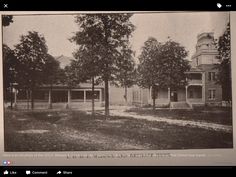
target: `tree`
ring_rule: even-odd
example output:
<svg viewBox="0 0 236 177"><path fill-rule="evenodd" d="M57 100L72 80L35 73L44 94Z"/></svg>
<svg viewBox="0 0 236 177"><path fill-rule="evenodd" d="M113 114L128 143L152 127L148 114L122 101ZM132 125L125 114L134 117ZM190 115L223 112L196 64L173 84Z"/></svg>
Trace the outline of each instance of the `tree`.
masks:
<svg viewBox="0 0 236 177"><path fill-rule="evenodd" d="M35 87L43 82L43 77L44 66L46 62L48 56L47 51L48 53L48 49L46 43L45 38L37 32L35 31L29 31L27 35L22 35L20 39L20 43L15 46L15 55L16 55L19 62L19 74L18 72L19 80L19 85L28 89L31 91L31 109L34 109L34 95Z"/></svg>
<svg viewBox="0 0 236 177"><path fill-rule="evenodd" d="M60 67L60 63L52 56L48 54L46 58L43 70L43 83L46 84L50 85L49 102L49 109L53 108L52 107L52 103L51 96L52 92L53 84L58 84L62 82L63 76L63 71Z"/></svg>
<svg viewBox="0 0 236 177"><path fill-rule="evenodd" d="M163 43L158 42L155 38L149 38L144 44L141 54L139 58L140 62L138 70L139 76L139 84L144 87L148 88L152 87L153 111L155 108L156 88L169 88L175 90L184 86L187 84L186 77L187 77L186 73L190 68L187 60L184 59L187 57L187 52L184 47L179 44L180 43L175 42L170 39L167 42Z"/></svg>
<svg viewBox="0 0 236 177"><path fill-rule="evenodd" d="M99 76L100 70L98 66L101 59L102 58L98 55L100 47L99 44L94 41L95 39L98 40L98 37L96 31L96 24L91 24L90 17L87 19L82 15L76 17L76 22L80 27L80 31L77 32L75 36L73 36L70 40L71 42L75 42L79 47L73 54L76 59L75 62L77 62L77 67L78 65L77 71L81 81L87 82L85 81L90 80L91 80L92 88L92 115L94 115L95 106L94 95L95 79L100 77Z"/></svg>
<svg viewBox="0 0 236 177"><path fill-rule="evenodd" d="M69 65L64 68L65 76L63 83L67 85L70 89L71 88L78 85L80 81L79 77L80 79L78 68L78 63L74 60L72 60L70 64L71 65Z"/></svg>
<svg viewBox="0 0 236 177"><path fill-rule="evenodd" d="M82 44L81 46L80 44L79 50L74 53L75 58L76 58L75 62L77 62L77 72L80 78L80 81L87 82L85 81L91 80L92 88L92 115L94 115L95 111L95 102L94 98L95 92L94 93L95 85L98 84L99 79L99 75L100 71L98 67L99 57L96 53L96 45ZM96 84L95 82L96 80Z"/></svg>
<svg viewBox="0 0 236 177"><path fill-rule="evenodd" d="M227 101L231 101L232 99L232 89L231 66L231 57L230 34L230 23L228 23L225 31L221 37L220 35L217 46L219 54L220 63L217 67L219 71L217 79L217 83L221 84L222 88L222 94L223 100Z"/></svg>
<svg viewBox="0 0 236 177"><path fill-rule="evenodd" d="M12 108L13 101L12 94L13 88L11 84L13 84L16 80L16 67L17 61L15 56L14 55L14 51L10 49L7 45L3 44L3 77L4 75L3 82L4 96L4 100L6 100L8 96L8 90L10 87L10 92L11 110ZM9 26L11 22L12 24L13 22L13 16L11 15L3 15L2 18L2 23L3 27Z"/></svg>
<svg viewBox="0 0 236 177"><path fill-rule="evenodd" d="M70 91L72 87L78 86L81 81L80 73L81 73L79 69L80 67L78 65L79 63L74 60L72 60L70 64L71 65L66 66L64 69L64 73L61 78L65 78L62 81L62 83L66 84L69 88ZM69 105L67 105L67 108L69 108ZM69 98L70 100L70 95L68 95ZM69 94L71 92L67 93Z"/></svg>
<svg viewBox="0 0 236 177"><path fill-rule="evenodd" d="M120 57L116 60L117 70L118 71L116 75L115 81L119 81L117 83L118 86L124 87L125 91L124 98L127 104L127 88L132 87L130 86L134 85L136 77L135 63L133 57L133 52L127 43L121 50L120 53Z"/></svg>
<svg viewBox="0 0 236 177"><path fill-rule="evenodd" d="M3 15L2 18L2 25L5 27L10 25L10 23L13 23L13 16L11 15Z"/></svg>
<svg viewBox="0 0 236 177"><path fill-rule="evenodd" d="M81 15L77 16L75 22L79 24L80 31L76 32L74 37L72 37L72 41L76 42L76 44L81 45L87 46L87 49L92 50L96 57L90 57L95 60L94 64L99 68L99 73L97 73L104 82L105 88L105 115L108 116L109 114L109 88L108 86L110 81L114 80L115 76L117 72L117 68L116 61L119 56L119 49L128 41L130 36L134 29L134 27L129 20L132 14L118 14L112 13L114 14L105 13L107 14L91 14Z"/></svg>
<svg viewBox="0 0 236 177"><path fill-rule="evenodd" d="M18 63L16 58L14 54L14 51L10 49L7 45L3 44L3 82L4 96L4 100L6 101L8 97L9 93L8 91L10 88L10 93L11 109L12 107L12 101L13 103L12 92L13 86L12 84L16 82L17 68L16 70L17 66Z"/></svg>
<svg viewBox="0 0 236 177"><path fill-rule="evenodd" d="M143 87L146 88L152 88L153 111L154 109L155 111L155 103L156 97L155 88L156 86L160 81L161 66L160 59L160 53L161 43L156 40L155 38L151 37L146 41L145 42L143 48L142 46L142 51L140 56L139 57L138 74L138 84Z"/></svg>

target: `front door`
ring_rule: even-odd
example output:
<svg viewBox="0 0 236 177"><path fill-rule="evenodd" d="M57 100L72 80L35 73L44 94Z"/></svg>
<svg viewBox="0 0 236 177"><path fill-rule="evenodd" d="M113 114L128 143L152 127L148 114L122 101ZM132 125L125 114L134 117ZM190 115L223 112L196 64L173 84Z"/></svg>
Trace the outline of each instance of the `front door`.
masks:
<svg viewBox="0 0 236 177"><path fill-rule="evenodd" d="M172 91L171 94L171 101L173 102L177 102L178 100L178 96L177 91Z"/></svg>

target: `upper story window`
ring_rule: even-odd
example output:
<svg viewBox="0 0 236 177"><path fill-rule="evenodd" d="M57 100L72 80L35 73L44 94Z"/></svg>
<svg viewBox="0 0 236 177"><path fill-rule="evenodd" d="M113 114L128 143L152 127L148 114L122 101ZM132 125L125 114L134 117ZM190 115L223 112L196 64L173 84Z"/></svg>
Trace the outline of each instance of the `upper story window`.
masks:
<svg viewBox="0 0 236 177"><path fill-rule="evenodd" d="M208 72L208 81L215 81L216 79L216 73L214 72Z"/></svg>
<svg viewBox="0 0 236 177"><path fill-rule="evenodd" d="M200 59L196 58L196 63L197 67L199 64L199 60Z"/></svg>
<svg viewBox="0 0 236 177"><path fill-rule="evenodd" d="M208 99L211 100L215 100L216 98L216 90L214 89L209 89L208 92Z"/></svg>
<svg viewBox="0 0 236 177"><path fill-rule="evenodd" d="M200 73L192 73L189 75L189 79L192 80L202 80L202 74Z"/></svg>

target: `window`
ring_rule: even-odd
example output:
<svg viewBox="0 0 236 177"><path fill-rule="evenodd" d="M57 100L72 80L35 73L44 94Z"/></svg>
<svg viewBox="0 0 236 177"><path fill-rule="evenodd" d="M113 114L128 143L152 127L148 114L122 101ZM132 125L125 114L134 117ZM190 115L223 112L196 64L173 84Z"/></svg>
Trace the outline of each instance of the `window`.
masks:
<svg viewBox="0 0 236 177"><path fill-rule="evenodd" d="M193 80L202 80L202 74L200 73L191 73L190 75L190 79Z"/></svg>
<svg viewBox="0 0 236 177"><path fill-rule="evenodd" d="M215 81L216 79L216 73L214 72L208 72L208 81Z"/></svg>
<svg viewBox="0 0 236 177"><path fill-rule="evenodd" d="M199 64L199 60L200 59L196 58L196 63L197 67Z"/></svg>
<svg viewBox="0 0 236 177"><path fill-rule="evenodd" d="M208 95L208 99L211 100L215 100L216 92L216 90L215 89L211 89L207 92L209 92Z"/></svg>
<svg viewBox="0 0 236 177"><path fill-rule="evenodd" d="M86 91L86 99L92 99L93 96L92 91ZM99 99L99 91L94 91L94 99Z"/></svg>
<svg viewBox="0 0 236 177"><path fill-rule="evenodd" d="M133 91L133 101L139 101L139 92L137 91Z"/></svg>

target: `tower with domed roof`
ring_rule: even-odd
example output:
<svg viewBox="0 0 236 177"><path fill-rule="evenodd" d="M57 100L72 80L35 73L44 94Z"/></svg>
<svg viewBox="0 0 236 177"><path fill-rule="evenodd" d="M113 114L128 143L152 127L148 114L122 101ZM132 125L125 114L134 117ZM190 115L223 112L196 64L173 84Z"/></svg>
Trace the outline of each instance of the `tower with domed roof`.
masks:
<svg viewBox="0 0 236 177"><path fill-rule="evenodd" d="M219 59L218 58L218 51L215 43L214 34L213 32L205 32L198 35L197 38L196 50L194 54L191 59L192 60L190 64L191 66L191 70L189 71L189 75L194 79L189 82L188 90L190 93L190 95L194 95L195 92L201 93L200 95L204 103L210 105L214 105L221 104L222 98L222 90L221 85L217 84L217 80L218 70L216 66L216 65L220 63ZM199 80L199 84L196 84L196 80Z"/></svg>
<svg viewBox="0 0 236 177"><path fill-rule="evenodd" d="M203 33L202 33L197 36L196 52L195 53L192 57L191 59L192 59L191 65L194 69L195 68L201 65L212 65L220 63L218 57L217 59L218 53L215 43L214 37L214 33L213 32L205 33L207 32Z"/></svg>

